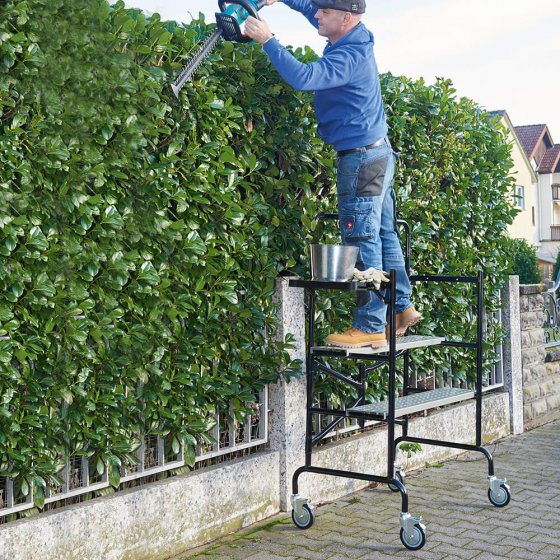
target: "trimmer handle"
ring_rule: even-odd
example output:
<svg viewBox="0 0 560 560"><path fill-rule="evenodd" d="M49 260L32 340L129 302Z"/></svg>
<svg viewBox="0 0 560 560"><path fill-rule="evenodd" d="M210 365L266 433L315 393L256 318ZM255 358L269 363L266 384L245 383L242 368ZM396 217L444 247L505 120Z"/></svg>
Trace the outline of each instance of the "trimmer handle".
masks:
<svg viewBox="0 0 560 560"><path fill-rule="evenodd" d="M266 5L266 0L259 0L255 5L249 0L218 0L219 7L221 12L225 12L227 4L237 4L243 7L252 17L259 18L257 11Z"/></svg>
<svg viewBox="0 0 560 560"><path fill-rule="evenodd" d="M240 27L247 18L247 14L259 19L257 11L266 4L266 0L259 0L256 2L253 0L218 0L219 7L222 13L216 13L216 19L218 26L222 29L222 33L225 40L234 41L244 43L251 41L251 38L244 34Z"/></svg>

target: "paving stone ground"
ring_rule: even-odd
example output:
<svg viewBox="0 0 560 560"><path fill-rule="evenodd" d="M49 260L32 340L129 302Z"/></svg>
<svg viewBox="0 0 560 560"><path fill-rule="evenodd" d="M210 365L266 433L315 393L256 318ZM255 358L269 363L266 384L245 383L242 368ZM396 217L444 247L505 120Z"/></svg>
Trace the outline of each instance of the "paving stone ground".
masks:
<svg viewBox="0 0 560 560"><path fill-rule="evenodd" d="M415 516L422 516L427 536L426 544L420 551L410 552L401 543L399 536L400 493L392 493L385 485L364 490L329 504L315 507L315 524L307 530L296 529L288 514L281 514L257 526L193 551L181 558L203 560L380 560L392 558L410 559L455 560L560 560L560 420L519 435L512 436L488 447L494 456L495 474L500 478L506 477L512 493L511 503L502 509L494 506L488 501L487 463L481 453L464 454L437 467L431 466L407 475L406 482L409 494L409 512Z"/></svg>

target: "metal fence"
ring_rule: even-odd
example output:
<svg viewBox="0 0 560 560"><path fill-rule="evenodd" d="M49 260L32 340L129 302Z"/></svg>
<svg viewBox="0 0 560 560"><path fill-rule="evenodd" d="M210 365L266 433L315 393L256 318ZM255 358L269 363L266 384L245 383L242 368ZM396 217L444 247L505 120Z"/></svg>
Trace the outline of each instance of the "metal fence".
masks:
<svg viewBox="0 0 560 560"><path fill-rule="evenodd" d="M560 270L553 286L543 293L544 304L545 322L544 328L545 332L545 346L548 347L560 345L560 327L559 323L560 311L560 298L558 297L558 293L560 286Z"/></svg>
<svg viewBox="0 0 560 560"><path fill-rule="evenodd" d="M201 442L196 449L196 464L205 461L259 447L268 442L268 391L266 387L260 392L258 402L253 405L253 413L246 416L245 422L241 424L235 419L232 409L225 415L215 414L216 423L208 435L209 444ZM102 474L98 474L97 466L89 457L75 456L70 458L63 470L59 474L63 484L56 486L47 486L45 493L45 505L78 497L84 494L98 491L109 487L108 472L106 466ZM121 485L125 483L185 466L184 447L175 454L164 437L153 435L147 435L135 453L137 462L121 465ZM27 488L18 478L0 477L0 517L20 512L34 508L33 497L33 487Z"/></svg>

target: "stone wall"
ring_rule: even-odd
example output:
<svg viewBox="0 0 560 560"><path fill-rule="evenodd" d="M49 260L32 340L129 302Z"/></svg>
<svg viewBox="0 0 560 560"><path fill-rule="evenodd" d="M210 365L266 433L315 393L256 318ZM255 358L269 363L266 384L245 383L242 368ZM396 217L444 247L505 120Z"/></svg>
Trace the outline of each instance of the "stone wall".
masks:
<svg viewBox="0 0 560 560"><path fill-rule="evenodd" d="M519 298L523 377L523 402L524 424L526 429L530 429L560 417L560 352L555 348L545 349L545 337L543 325L545 320L543 292L545 288L541 285L521 285Z"/></svg>

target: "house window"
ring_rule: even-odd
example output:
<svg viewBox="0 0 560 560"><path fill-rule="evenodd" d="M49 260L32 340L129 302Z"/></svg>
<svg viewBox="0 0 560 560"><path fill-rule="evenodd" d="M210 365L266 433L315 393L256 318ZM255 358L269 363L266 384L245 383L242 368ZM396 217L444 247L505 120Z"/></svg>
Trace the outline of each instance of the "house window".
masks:
<svg viewBox="0 0 560 560"><path fill-rule="evenodd" d="M519 185L515 187L515 193L514 197L515 201L515 207L519 209L524 210L525 208L525 201L524 186Z"/></svg>

